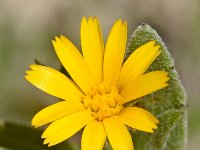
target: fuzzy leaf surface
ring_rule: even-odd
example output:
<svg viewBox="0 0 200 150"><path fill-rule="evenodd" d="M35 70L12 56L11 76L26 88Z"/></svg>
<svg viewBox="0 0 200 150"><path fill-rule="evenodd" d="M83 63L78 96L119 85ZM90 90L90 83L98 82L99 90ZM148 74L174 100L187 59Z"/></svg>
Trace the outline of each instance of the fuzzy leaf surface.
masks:
<svg viewBox="0 0 200 150"><path fill-rule="evenodd" d="M129 40L127 50L125 55L125 59L135 50L142 45L149 41L154 40L161 46L161 53L148 69L145 73L158 70L163 70L168 72L170 78L169 82L169 86L163 89L141 98L137 100L137 105L147 110L157 117L160 122L158 125L158 129L152 134L139 131L132 131L132 135L135 148L135 150L184 150L186 145L186 140L187 132L186 128L187 124L186 101L186 97L184 89L179 79L178 73L175 69L173 60L163 41L157 33L153 28L146 24L143 24L137 28L134 32ZM133 105L134 101L129 103L129 105Z"/></svg>

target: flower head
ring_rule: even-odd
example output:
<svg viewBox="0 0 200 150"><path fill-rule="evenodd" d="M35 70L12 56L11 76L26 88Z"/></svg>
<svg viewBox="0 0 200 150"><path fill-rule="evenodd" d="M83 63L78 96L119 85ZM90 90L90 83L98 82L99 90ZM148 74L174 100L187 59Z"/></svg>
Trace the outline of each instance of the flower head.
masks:
<svg viewBox="0 0 200 150"><path fill-rule="evenodd" d="M30 66L32 70L27 71L26 79L38 88L46 92L63 100L42 110L36 114L32 121L32 126L39 127L47 123L51 123L41 136L45 139L44 144L55 145L67 139L84 127L81 143L82 150L101 150L107 137L114 150L133 150L133 145L132 140L127 128L128 127L139 130L152 133L157 127L158 120L151 114L142 108L134 107L125 107L126 103L137 99L158 90L168 86L168 82L167 72L163 71L155 71L144 74L147 69L160 53L160 46L154 41L150 41L137 49L132 53L124 63L123 62L127 39L127 23L119 19L113 26L108 38L105 48L98 19L96 17L87 19L84 16L81 23L81 43L83 55L77 49L70 40L63 36L57 37L52 41L57 55L63 65L70 75L72 79L57 71L48 67L34 64Z"/></svg>

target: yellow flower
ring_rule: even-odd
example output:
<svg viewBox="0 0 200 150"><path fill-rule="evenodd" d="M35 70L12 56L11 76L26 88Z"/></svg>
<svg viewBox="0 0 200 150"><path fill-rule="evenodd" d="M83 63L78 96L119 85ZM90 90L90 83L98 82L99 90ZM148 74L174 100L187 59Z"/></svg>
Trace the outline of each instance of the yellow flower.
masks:
<svg viewBox="0 0 200 150"><path fill-rule="evenodd" d="M144 74L147 69L160 53L160 47L155 41L151 41L138 48L129 57L123 64L123 59L126 47L127 37L127 23L119 19L113 26L108 38L105 48L98 19L96 17L87 19L84 16L81 23L81 42L83 57L70 40L63 36L57 37L52 41L57 55L61 62L68 72L72 79L57 71L48 67L34 64L30 66L32 70L27 71L26 79L38 88L46 92L63 100L42 110L36 114L32 121L32 126L39 127L47 123L51 123L41 136L45 139L44 144L49 143L50 146L57 144L67 139L84 127L81 143L82 150L102 150L107 136L111 145L114 150L134 150L131 137L128 131L127 127L147 132L153 133L153 129L157 129L158 120L151 114L142 108L134 107L125 107L126 103L168 86L167 82L169 79L167 72L163 71L155 71Z"/></svg>

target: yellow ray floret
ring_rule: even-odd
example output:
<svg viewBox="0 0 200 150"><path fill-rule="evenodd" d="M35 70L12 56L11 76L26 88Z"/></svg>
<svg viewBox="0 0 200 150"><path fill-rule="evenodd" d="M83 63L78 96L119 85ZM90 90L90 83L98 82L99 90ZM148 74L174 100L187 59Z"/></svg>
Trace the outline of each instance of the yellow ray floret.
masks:
<svg viewBox="0 0 200 150"><path fill-rule="evenodd" d="M131 128L147 132L153 133L153 130L151 129L157 129L157 125L156 124L160 122L155 118L155 117L145 110L137 107L127 107L121 112L119 116L123 123L131 127Z"/></svg>
<svg viewBox="0 0 200 150"><path fill-rule="evenodd" d="M49 144L49 146L52 146L57 144L67 139L73 135L86 125L89 122L94 119L90 114L85 111L80 111L73 113L62 118L52 123L44 132L42 136L42 138L46 138L44 142L44 144L50 143Z"/></svg>
<svg viewBox="0 0 200 150"><path fill-rule="evenodd" d="M103 121L107 136L108 136L109 141L111 144L113 149L116 150L131 150L135 149L133 147L132 140L130 134L125 126L121 121L118 116L114 116L109 118L108 118Z"/></svg>
<svg viewBox="0 0 200 150"><path fill-rule="evenodd" d="M102 70L104 49L104 45L103 41L100 27L98 19L95 16L94 20L91 16L87 21L85 17L83 17L81 24L81 43L83 55L84 59L90 70L93 76L93 77L98 84L102 82Z"/></svg>
<svg viewBox="0 0 200 150"><path fill-rule="evenodd" d="M165 87L168 86L168 83L166 83L169 79L169 77L167 77L168 73L164 71L155 71L143 75L137 78L131 82L130 82L124 87L120 93L124 98L123 104L124 103L126 103L132 100L134 100L141 97L156 91Z"/></svg>
<svg viewBox="0 0 200 150"><path fill-rule="evenodd" d="M47 93L62 99L65 100L80 100L80 98L83 94L75 84L71 80L61 73L51 68L39 65L32 65L30 66L32 70L28 71L27 70L27 74L25 77L28 81L32 83L33 85Z"/></svg>
<svg viewBox="0 0 200 150"><path fill-rule="evenodd" d="M80 101L64 101L52 105L42 110L36 114L32 120L32 125L36 127L38 127L48 123L52 122L61 118L69 114L73 113L77 111L84 110L84 108Z"/></svg>
<svg viewBox="0 0 200 150"><path fill-rule="evenodd" d="M108 89L114 85L116 85L121 67L122 64L125 51L127 38L127 24L126 22L122 22L122 20L118 20L114 25L109 35L106 46L105 50L104 59L103 73L104 81L105 84Z"/></svg>
<svg viewBox="0 0 200 150"><path fill-rule="evenodd" d="M106 139L106 133L102 122L101 122L94 120L87 124L83 132L81 143L81 146L82 150L102 150Z"/></svg>

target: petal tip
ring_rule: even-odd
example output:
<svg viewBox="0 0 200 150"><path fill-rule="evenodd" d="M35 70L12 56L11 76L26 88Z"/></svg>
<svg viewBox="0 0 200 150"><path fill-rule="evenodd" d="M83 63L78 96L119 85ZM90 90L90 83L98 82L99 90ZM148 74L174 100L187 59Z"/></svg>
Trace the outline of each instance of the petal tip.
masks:
<svg viewBox="0 0 200 150"><path fill-rule="evenodd" d="M43 135L42 133L41 138L45 139L45 142L47 137L45 132L43 132Z"/></svg>
<svg viewBox="0 0 200 150"><path fill-rule="evenodd" d="M63 38L65 38L65 36L61 34L60 36L61 40Z"/></svg>
<svg viewBox="0 0 200 150"><path fill-rule="evenodd" d="M127 25L127 21L125 20L124 19L123 23L126 27Z"/></svg>
<svg viewBox="0 0 200 150"><path fill-rule="evenodd" d="M99 21L99 20L97 16L94 16L94 21L100 22Z"/></svg>
<svg viewBox="0 0 200 150"><path fill-rule="evenodd" d="M81 27L83 24L87 24L87 18L84 16L83 15L81 22Z"/></svg>
<svg viewBox="0 0 200 150"><path fill-rule="evenodd" d="M49 143L50 141L47 139L46 139L43 141L43 145L45 145Z"/></svg>
<svg viewBox="0 0 200 150"><path fill-rule="evenodd" d="M33 64L31 64L30 67L33 71L37 70L41 67L43 67L41 65Z"/></svg>
<svg viewBox="0 0 200 150"><path fill-rule="evenodd" d="M93 17L91 15L88 19L88 22L93 22Z"/></svg>
<svg viewBox="0 0 200 150"><path fill-rule="evenodd" d="M30 75L25 75L24 78L28 81L30 82Z"/></svg>
<svg viewBox="0 0 200 150"><path fill-rule="evenodd" d="M53 45L57 42L55 40L51 40L51 41Z"/></svg>
<svg viewBox="0 0 200 150"><path fill-rule="evenodd" d="M145 44L149 44L151 46L155 46L156 42L155 40L152 40L148 42Z"/></svg>
<svg viewBox="0 0 200 150"><path fill-rule="evenodd" d="M148 133L154 133L153 129L152 129L148 131L150 132Z"/></svg>
<svg viewBox="0 0 200 150"><path fill-rule="evenodd" d="M61 39L57 36L55 36L56 43L57 42Z"/></svg>
<svg viewBox="0 0 200 150"><path fill-rule="evenodd" d="M26 70L25 73L26 73L25 77L31 74L32 71L30 70Z"/></svg>
<svg viewBox="0 0 200 150"><path fill-rule="evenodd" d="M31 123L31 127L36 128L38 127L34 124L32 123Z"/></svg>
<svg viewBox="0 0 200 150"><path fill-rule="evenodd" d="M36 128L40 127L40 125L36 123L36 122L32 120L31 125L32 127Z"/></svg>
<svg viewBox="0 0 200 150"><path fill-rule="evenodd" d="M56 145L56 143L49 142L48 147L50 147Z"/></svg>

